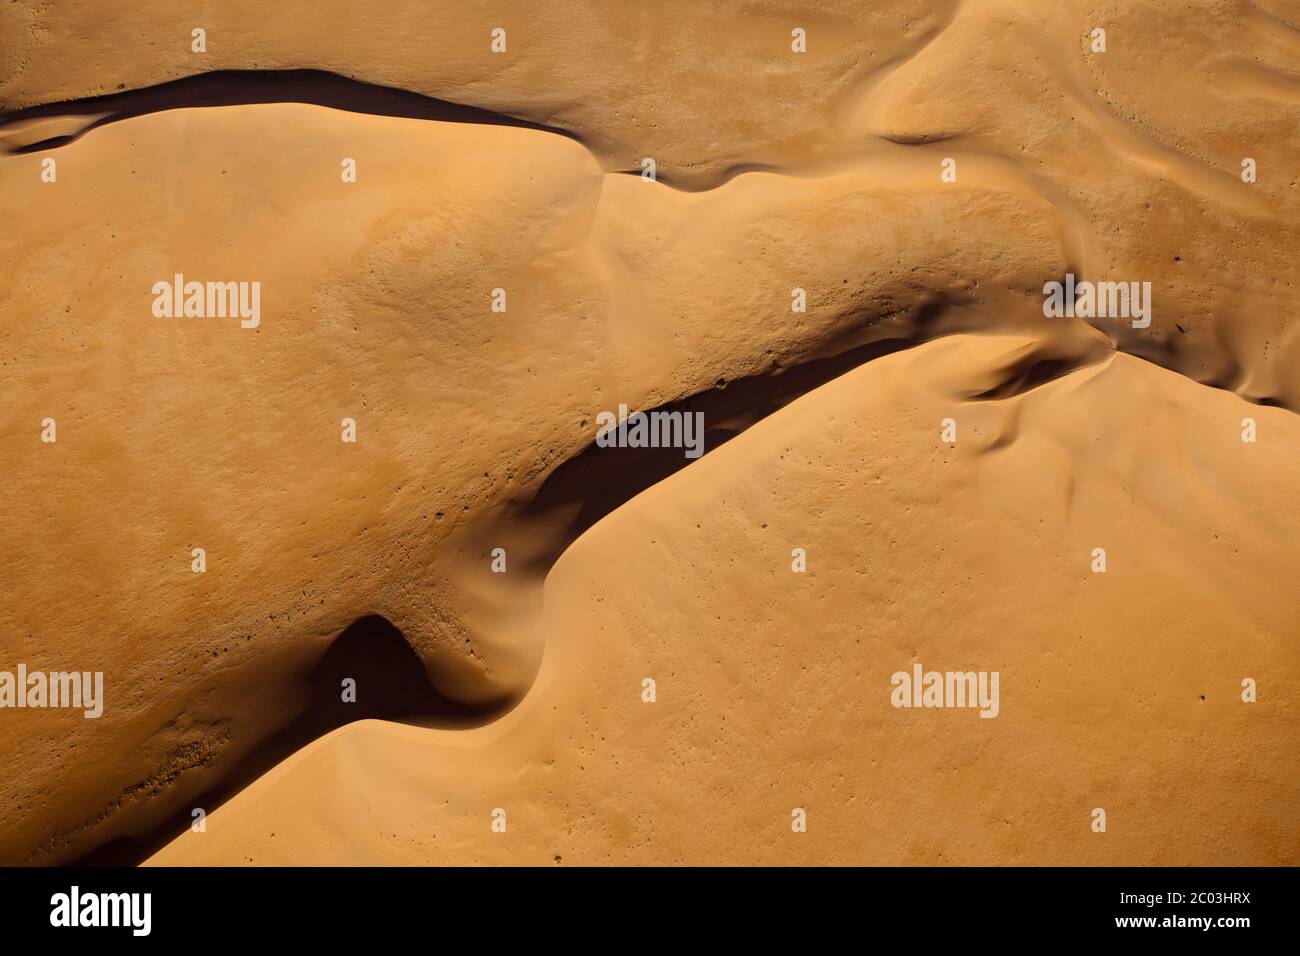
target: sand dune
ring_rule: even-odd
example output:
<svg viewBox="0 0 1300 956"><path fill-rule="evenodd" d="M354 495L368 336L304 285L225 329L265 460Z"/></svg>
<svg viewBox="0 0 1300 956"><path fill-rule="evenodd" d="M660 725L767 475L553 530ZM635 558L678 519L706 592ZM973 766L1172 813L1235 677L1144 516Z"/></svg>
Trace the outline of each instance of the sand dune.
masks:
<svg viewBox="0 0 1300 956"><path fill-rule="evenodd" d="M0 856L5 862L328 863L1296 863L1295 621L1292 445L1300 392L1293 340L1297 16L1283 4L1200 3L1177 32L1158 9L989 2L825 7L690 5L619 12L588 2L486 8L394 2L366 19L328 2L312 18L237 2L208 18L154 3L0 7L0 219L18 226L0 235L0 440L11 504L0 527L5 660L105 674L105 714L5 709ZM890 675L915 665L1001 673L1001 713L909 713L890 706ZM598 415L621 407L703 417L704 453L596 445ZM1149 283L1149 317L1044 314L1045 284ZM256 315L159 316L156 288L185 283L259 283ZM1092 808L1107 808L1109 832L1089 831ZM808 810L808 832L791 832L791 809ZM194 26L207 29L207 52L190 52Z"/></svg>
<svg viewBox="0 0 1300 956"><path fill-rule="evenodd" d="M1023 338L958 336L872 362L801 399L601 522L566 552L546 581L547 654L535 686L520 707L492 725L464 733L353 723L293 757L214 814L207 834L184 833L153 863L599 863L1186 864L1201 862L1212 834L1216 863L1295 864L1294 769L1295 656L1289 629L1297 611L1286 568L1295 530L1284 507L1298 477L1283 448L1298 436L1290 412L1261 409L1275 452L1236 440L1239 401L1123 355L1010 399L976 400L1035 344ZM889 673L917 661L932 668L950 662L1002 672L1003 711L995 721L964 711L905 715L888 705ZM1239 703L1239 670L1275 689L1251 711ZM951 414L964 430L955 449L937 444L934 423ZM1107 576L1089 573L1090 549L1105 544L1112 563ZM1110 812L1105 840L1088 830L1088 812L1099 805ZM808 574L790 574L790 549L807 549ZM807 834L790 832L793 807L808 810ZM508 811L506 834L488 828L495 807ZM641 702L643 678L657 680L657 702ZM1149 410L1135 430L1133 408Z"/></svg>

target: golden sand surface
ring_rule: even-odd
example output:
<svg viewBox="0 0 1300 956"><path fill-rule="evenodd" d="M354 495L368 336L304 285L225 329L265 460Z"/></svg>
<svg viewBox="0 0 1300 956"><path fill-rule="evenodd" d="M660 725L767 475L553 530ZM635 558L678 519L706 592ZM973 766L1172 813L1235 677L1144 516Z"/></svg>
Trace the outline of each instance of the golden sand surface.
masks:
<svg viewBox="0 0 1300 956"><path fill-rule="evenodd" d="M103 712L6 704L0 680L0 862L214 864L1300 864L1299 614L1300 346L1296 339L1300 116L1300 4L1278 0L1157 3L1000 1L616 5L604 2L287 4L22 1L0 5L0 574L0 671L103 672ZM703 421L703 450L600 446L601 415L621 408ZM914 670L998 675L996 708L899 706L895 677ZM258 283L256 315L159 315L159 289L187 283ZM1048 315L1047 287L1147 283L1146 315Z"/></svg>

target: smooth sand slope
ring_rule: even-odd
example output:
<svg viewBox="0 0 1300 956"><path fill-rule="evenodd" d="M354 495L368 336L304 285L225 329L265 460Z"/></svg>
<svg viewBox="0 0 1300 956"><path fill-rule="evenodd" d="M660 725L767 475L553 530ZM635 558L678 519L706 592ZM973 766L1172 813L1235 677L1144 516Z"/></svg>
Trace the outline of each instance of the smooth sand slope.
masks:
<svg viewBox="0 0 1300 956"><path fill-rule="evenodd" d="M339 730L288 761L213 815L206 834L185 833L153 863L599 863L1171 864L1297 863L1295 692L1298 667L1290 629L1299 608L1289 581L1298 470L1287 450L1300 436L1292 413L1262 409L1263 443L1243 446L1238 436L1239 401L1123 355L1011 399L975 399L1035 346L1021 337L957 337L878 360L801 399L603 521L566 552L546 582L547 655L530 696L499 723L463 734L365 722ZM1001 671L1001 714L986 721L973 710L905 711L889 706L890 675L914 664ZM959 425L956 447L939 444L936 422L952 415ZM1244 675L1267 690L1253 706L1239 700ZM1107 547L1109 572L1090 573L1090 550ZM791 548L807 549L808 573L790 573ZM808 832L791 833L791 809L808 811ZM1108 811L1106 834L1089 830L1093 807ZM491 832L493 809L507 810L507 833ZM656 679L657 702L641 702L643 678Z"/></svg>

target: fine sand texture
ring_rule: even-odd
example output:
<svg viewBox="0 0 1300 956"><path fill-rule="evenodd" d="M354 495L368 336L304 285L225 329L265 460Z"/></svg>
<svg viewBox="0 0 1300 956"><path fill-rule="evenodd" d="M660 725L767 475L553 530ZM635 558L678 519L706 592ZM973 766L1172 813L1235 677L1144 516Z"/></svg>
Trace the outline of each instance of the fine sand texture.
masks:
<svg viewBox="0 0 1300 956"><path fill-rule="evenodd" d="M0 5L0 764L0 863L317 864L1300 865L1300 342L1294 332L1300 297L1300 2L1157 3L1003 0L794 3L416 2L185 5L146 0L18 0ZM102 672L104 713L5 702L4 674ZM996 680L996 704L898 694L898 677L934 671ZM619 413L663 413L665 448L605 441ZM201 294L187 316L185 282L234 284L230 310ZM1124 283L1121 315L1084 306L1099 283ZM257 286L256 310L237 311L239 284ZM1051 283L1082 297L1053 313Z"/></svg>

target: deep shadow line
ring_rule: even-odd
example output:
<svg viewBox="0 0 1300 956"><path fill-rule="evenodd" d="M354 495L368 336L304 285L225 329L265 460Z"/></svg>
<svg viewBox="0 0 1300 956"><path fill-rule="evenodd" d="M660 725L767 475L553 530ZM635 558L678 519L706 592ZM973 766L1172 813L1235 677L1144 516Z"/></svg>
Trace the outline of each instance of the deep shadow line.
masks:
<svg viewBox="0 0 1300 956"><path fill-rule="evenodd" d="M742 175L753 173L766 173L775 175L796 176L789 169L770 163L748 162L731 165L704 179L680 178L670 170L657 169L653 181L677 191L689 193L699 193L708 192L725 185ZM640 168L607 170L612 174L642 177L645 173Z"/></svg>
<svg viewBox="0 0 1300 956"><path fill-rule="evenodd" d="M62 102L46 103L0 114L0 134L11 124L44 118L76 116L95 117L74 132L52 136L26 145L5 147L0 152L15 155L52 151L75 142L93 130L123 120L170 110L282 103L301 103L365 115L516 128L555 134L579 143L601 162L589 138L574 131L486 109L445 101L401 88L378 85L321 70L299 69L295 70L219 70L194 75L152 86ZM670 170L657 170L655 182L681 192L707 192L745 173L788 174L784 168L770 163L748 162L735 164L703 179L677 175ZM640 176L642 169L608 170L614 174Z"/></svg>
<svg viewBox="0 0 1300 956"><path fill-rule="evenodd" d="M945 336L936 326L949 304L935 300L920 308L912 319L913 334L875 340L826 357L729 381L719 380L713 388L645 412L703 412L706 426L703 457L790 403L875 360ZM697 460L686 458L681 448L621 448L597 446L594 441L551 473L534 496L516 509L511 517L524 521L543 520L550 514L569 515L558 550L537 555L525 565L529 572L543 575L582 534L624 504ZM969 401L1001 400L1020 396L1097 363L1081 355L1072 359L1031 356L1011 371L1004 382L982 394L970 396Z"/></svg>
<svg viewBox="0 0 1300 956"><path fill-rule="evenodd" d="M331 731L358 720L380 719L422 726L452 728L479 726L499 717L503 707L472 708L454 702L438 693L428 682L422 662L400 631L381 616L371 615L357 620L334 639L322 656L297 679L305 707L299 715L241 757L212 784L164 818L152 820L139 833L117 836L70 860L66 866L132 866L141 863L191 826L191 808L200 807L210 813L285 759ZM356 681L356 703L345 703L342 698L342 681L349 676ZM165 792L148 799L167 801Z"/></svg>
<svg viewBox="0 0 1300 956"><path fill-rule="evenodd" d="M594 441L551 473L536 494L519 508L515 516L523 520L540 519L550 513L571 513L559 551L535 556L527 570L544 575L563 552L587 530L644 491L698 460L686 458L682 448L616 448L599 446ZM905 337L878 340L835 355L730 381L719 380L714 388L645 412L703 412L705 425L704 457L744 431L799 398L873 360L920 344L917 338Z"/></svg>
<svg viewBox="0 0 1300 956"><path fill-rule="evenodd" d="M13 153L28 153L65 146L100 126L151 113L179 109L279 103L299 103L370 115L459 123L512 127L556 134L586 145L582 137L573 132L485 109L448 102L403 89L373 84L321 70L302 69L298 70L220 70L195 75L153 86L58 103L43 104L0 114L0 129L17 122L56 116L100 116L79 131L8 150Z"/></svg>
<svg viewBox="0 0 1300 956"><path fill-rule="evenodd" d="M1021 396L1083 367L1079 362L1056 358L1041 359L1036 357L1031 357L1003 382L974 396L972 400L997 400Z"/></svg>

